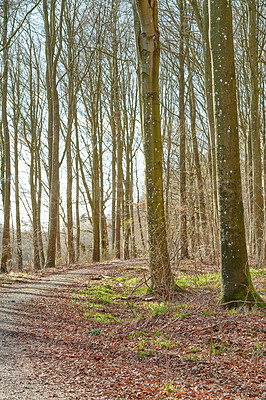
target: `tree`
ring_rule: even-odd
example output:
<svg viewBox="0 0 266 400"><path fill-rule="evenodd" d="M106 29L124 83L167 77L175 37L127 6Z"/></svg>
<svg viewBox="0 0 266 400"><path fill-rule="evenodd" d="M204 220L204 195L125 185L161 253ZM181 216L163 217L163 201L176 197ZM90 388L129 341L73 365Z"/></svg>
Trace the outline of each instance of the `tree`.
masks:
<svg viewBox="0 0 266 400"><path fill-rule="evenodd" d="M158 24L158 5L156 0L151 1L147 0L135 0L134 4L135 8L135 37L137 57L138 80L141 112L141 123L144 149L145 167L146 200L148 231L149 253L149 264L151 276L151 288L155 290L166 297L169 297L174 288L174 282L169 260L167 245L165 221L163 196L162 173L162 150L160 118L159 97L159 64L160 48Z"/></svg>
<svg viewBox="0 0 266 400"><path fill-rule="evenodd" d="M188 258L188 246L187 227L186 186L186 139L185 116L185 54L184 50L185 32L185 13L183 0L179 0L180 22L180 31L179 54L179 120L180 142L180 149L179 153L180 163L180 201L182 209L180 219L180 236L181 258L183 259Z"/></svg>
<svg viewBox="0 0 266 400"><path fill-rule="evenodd" d="M10 202L11 180L11 168L10 145L10 138L7 114L7 102L8 80L8 48L7 33L8 23L9 1L4 0L3 5L3 20L2 41L4 49L3 52L3 63L2 86L2 122L3 128L4 150L4 166L5 170L4 177L4 220L2 242L1 273L6 273L12 264L12 259L10 237Z"/></svg>
<svg viewBox="0 0 266 400"><path fill-rule="evenodd" d="M70 4L67 3L66 8L66 13L65 17L67 33L67 61L68 65L67 69L68 85L68 116L67 129L66 146L67 168L67 227L68 261L69 264L73 264L75 261L75 252L73 232L72 188L73 183L72 164L72 132L74 116L74 83L75 61L74 33L74 29L76 16L76 7L71 8Z"/></svg>
<svg viewBox="0 0 266 400"><path fill-rule="evenodd" d="M55 267L58 220L59 179L59 133L60 127L59 102L57 84L57 68L58 62L62 48L62 31L63 15L65 4L65 0L61 0L61 6L59 24L57 28L55 23L56 5L55 1L51 1L51 7L50 11L47 4L47 0L43 0L44 22L45 27L46 47L47 72L46 76L48 107L49 111L48 115L49 119L48 124L48 139L49 161L49 219L48 240L46 254L46 268ZM57 29L59 37L58 41L57 52L55 46L55 41Z"/></svg>
<svg viewBox="0 0 266 400"><path fill-rule="evenodd" d="M250 125L251 141L252 155L253 177L254 212L256 252L256 264L259 264L260 260L263 243L263 224L264 226L263 206L262 175L260 135L259 120L259 92L258 69L258 56L257 33L257 8L255 0L247 0L248 14L248 34L249 54L250 76L251 85L250 96Z"/></svg>
<svg viewBox="0 0 266 400"><path fill-rule="evenodd" d="M210 29L215 107L215 125L217 145L217 162L219 197L220 235L221 267L222 283L221 304L228 306L238 306L247 301L252 302L264 302L253 287L249 268L246 245L240 169L239 143L236 98L236 86L234 58L231 2L227 0L210 0Z"/></svg>
<svg viewBox="0 0 266 400"><path fill-rule="evenodd" d="M21 53L20 48L20 42L17 45L17 56L15 66L13 66L13 71L11 72L12 88L12 103L13 113L12 120L13 118L14 141L14 162L15 196L16 218L16 245L17 243L16 256L17 266L19 271L22 271L23 267L22 239L21 230L20 208L19 179L19 150L18 146L19 140L19 127L20 117L19 115L21 111L20 109L21 103L21 83L20 79L21 73L20 57Z"/></svg>

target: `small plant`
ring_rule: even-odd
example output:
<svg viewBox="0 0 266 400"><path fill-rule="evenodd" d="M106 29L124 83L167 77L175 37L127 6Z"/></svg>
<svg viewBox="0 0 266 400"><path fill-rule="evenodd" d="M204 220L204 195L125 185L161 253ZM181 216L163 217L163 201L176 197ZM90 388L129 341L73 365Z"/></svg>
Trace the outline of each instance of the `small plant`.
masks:
<svg viewBox="0 0 266 400"><path fill-rule="evenodd" d="M156 348L167 348L167 349L175 347L177 343L174 342L163 337L158 337L160 338L153 339L152 342L152 346Z"/></svg>
<svg viewBox="0 0 266 400"><path fill-rule="evenodd" d="M200 355L196 354L185 354L185 357L190 361L195 361L202 360L202 358L203 358L201 354Z"/></svg>
<svg viewBox="0 0 266 400"><path fill-rule="evenodd" d="M266 354L266 350L264 348L264 342L262 345L259 341L255 341L254 344L254 352L257 356L257 357L261 356L265 356Z"/></svg>
<svg viewBox="0 0 266 400"><path fill-rule="evenodd" d="M137 352L137 358L138 360L142 360L147 357L152 355L154 352L154 350L152 349L144 350L138 349Z"/></svg>
<svg viewBox="0 0 266 400"><path fill-rule="evenodd" d="M257 268L251 268L251 275L255 277L255 276L258 277L262 277L266 275L266 273L265 268L255 269Z"/></svg>
<svg viewBox="0 0 266 400"><path fill-rule="evenodd" d="M91 319L91 318L95 320L96 322L108 324L109 323L120 322L118 321L120 320L110 313L106 313L94 312L94 310L90 310L84 314L85 318Z"/></svg>
<svg viewBox="0 0 266 400"><path fill-rule="evenodd" d="M174 391L174 387L172 382L168 382L170 383L164 383L164 388L166 392L171 393Z"/></svg>
<svg viewBox="0 0 266 400"><path fill-rule="evenodd" d="M195 346L191 349L190 348L190 352L193 353L198 353L201 349Z"/></svg>
<svg viewBox="0 0 266 400"><path fill-rule="evenodd" d="M98 335L102 332L100 330L96 329L92 330L88 333L91 335Z"/></svg>
<svg viewBox="0 0 266 400"><path fill-rule="evenodd" d="M230 316L234 316L238 314L238 310L234 308L232 308L229 312Z"/></svg>
<svg viewBox="0 0 266 400"><path fill-rule="evenodd" d="M184 311L176 311L174 315L174 317L180 320L186 319L185 318L188 314L189 316L189 312L187 313L182 312Z"/></svg>
<svg viewBox="0 0 266 400"><path fill-rule="evenodd" d="M158 303L159 302L155 302L151 304L150 303L150 308L151 312L154 317L158 317L166 313L167 309L167 307L166 309L167 304L162 302Z"/></svg>
<svg viewBox="0 0 266 400"><path fill-rule="evenodd" d="M212 311L208 309L209 310L202 311L202 315L204 316L208 316L212 315Z"/></svg>

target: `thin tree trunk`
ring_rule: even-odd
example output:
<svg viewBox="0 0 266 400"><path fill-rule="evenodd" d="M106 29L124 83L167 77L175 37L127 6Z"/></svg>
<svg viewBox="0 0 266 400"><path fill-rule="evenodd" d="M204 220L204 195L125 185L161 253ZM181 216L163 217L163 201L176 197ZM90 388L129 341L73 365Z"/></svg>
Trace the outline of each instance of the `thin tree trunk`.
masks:
<svg viewBox="0 0 266 400"><path fill-rule="evenodd" d="M122 135L121 116L119 100L118 75L117 59L115 61L115 77L116 75L115 84L115 112L116 132L117 154L117 180L116 185L117 183L116 192L116 214L115 231L116 229L115 238L115 254L116 258L121 259L121 230L122 212L121 208L122 202L123 189L122 170L122 158L123 154L122 139Z"/></svg>
<svg viewBox="0 0 266 400"><path fill-rule="evenodd" d="M63 15L65 4L65 0L61 0L61 7L59 24L58 28L59 36L57 52L55 56L51 44L51 36L55 34L55 19L52 18L51 24L49 25L47 0L43 0L43 6L45 21L46 45L46 53L48 69L48 83L51 87L53 124L53 135L51 175L49 190L49 217L48 238L46 254L46 268L50 268L55 266L56 254L56 245L58 234L58 213L59 209L58 205L59 195L59 135L60 125L59 102L57 87L57 67L58 61L62 48L62 31ZM52 8L51 13L56 12ZM54 3L51 7L55 7Z"/></svg>
<svg viewBox="0 0 266 400"><path fill-rule="evenodd" d="M7 100L8 78L8 56L7 35L8 15L9 1L5 0L3 2L3 18L2 39L3 47L5 47L3 51L3 63L2 86L2 123L3 127L4 149L4 165L5 169L4 180L4 219L2 239L2 246L1 267L0 272L5 273L12 267L11 240L10 242L10 209L11 173L10 146L10 139L7 116Z"/></svg>
<svg viewBox="0 0 266 400"><path fill-rule="evenodd" d="M158 25L158 6L156 0L151 3L149 0L135 0L135 37L137 53L139 89L141 113L141 121L144 149L145 167L146 199L149 245L149 264L151 276L151 288L155 290L166 298L170 297L174 290L174 281L170 265L167 244L163 195L162 172L162 150L160 116L159 93L159 65L160 47Z"/></svg>
<svg viewBox="0 0 266 400"><path fill-rule="evenodd" d="M183 0L179 0L180 20L180 32L179 55L179 122L180 144L179 159L180 157L180 204L181 208L180 223L180 236L181 258L182 259L188 258L188 246L187 223L187 213L186 190L186 142L185 119L185 87L184 64L185 55L184 52L184 45L185 35L184 30L185 26L184 15L184 5Z"/></svg>
<svg viewBox="0 0 266 400"><path fill-rule="evenodd" d="M206 209L204 193L204 185L202 175L199 155L198 144L196 134L196 105L194 89L192 75L190 78L190 91L189 95L190 111L191 130L192 138L192 143L194 160L197 179L197 185L199 202L199 206L200 218L202 230L202 237L206 238L207 233L207 229Z"/></svg>
<svg viewBox="0 0 266 400"><path fill-rule="evenodd" d="M102 104L102 100L100 97L100 103L99 108L100 106L99 114L100 112L99 141L99 163L100 197L100 214L101 248L101 253L104 260L106 260L108 255L108 235L107 228L105 223L104 204L104 186L103 163L103 125Z"/></svg>
<svg viewBox="0 0 266 400"><path fill-rule="evenodd" d="M260 142L259 115L259 96L258 73L257 27L257 13L256 0L247 0L248 10L249 52L250 74L251 83L250 114L250 120L252 151L253 179L254 209L255 238L256 242L256 264L259 264L263 242L263 232L264 222L263 203L262 180L261 149Z"/></svg>
<svg viewBox="0 0 266 400"><path fill-rule="evenodd" d="M76 187L75 200L76 222L76 262L79 262L80 254L80 225L79 206L79 190L80 192L79 185L79 156L80 158L79 149L79 138L78 129L77 108L77 99L75 95L74 110L74 115L75 131L76 153L75 161L76 173Z"/></svg>
<svg viewBox="0 0 266 400"><path fill-rule="evenodd" d="M71 147L72 139L73 116L74 108L74 57L73 53L74 39L73 22L70 18L69 14L70 10L67 12L66 21L68 37L67 47L68 53L67 55L68 59L68 120L67 131L66 146L67 168L67 236L68 258L68 264L73 264L75 261L75 253L73 231L73 221L72 198L72 187L73 183L72 166L72 145Z"/></svg>
<svg viewBox="0 0 266 400"><path fill-rule="evenodd" d="M16 77L14 79L16 83L16 87L13 88L13 96L14 94L13 103L13 118L14 140L14 162L15 184L15 196L16 218L16 239L17 247L16 251L17 265L19 271L23 271L23 263L22 240L21 231L20 208L19 180L19 161L18 138L18 126L19 122L20 100L20 91L21 87L20 82L20 52L18 47L17 69L16 67L15 73ZM16 100L15 97L15 92L16 94Z"/></svg>
<svg viewBox="0 0 266 400"><path fill-rule="evenodd" d="M143 249L144 252L146 248L145 243L144 236L142 224L140 210L140 197L138 181L137 172L136 170L136 180L137 198L137 210L138 222L140 234L141 242Z"/></svg>
<svg viewBox="0 0 266 400"><path fill-rule="evenodd" d="M97 131L98 127L98 123L95 110L93 111L94 115L93 116L92 137L92 141L93 167L93 193L92 197L93 201L93 208L92 212L93 216L93 253L92 258L94 263L100 261L100 192L99 169L99 163L98 146Z"/></svg>
<svg viewBox="0 0 266 400"><path fill-rule="evenodd" d="M43 268L45 264L45 259L43 246L43 242L41 224L41 214L42 194L42 180L41 161L39 156L37 159L37 163L38 169L36 173L38 172L38 189L37 193L38 197L37 216L37 227L38 239L38 243L40 258L40 262L41 268ZM39 135L38 152L39 155L40 153L41 135Z"/></svg>

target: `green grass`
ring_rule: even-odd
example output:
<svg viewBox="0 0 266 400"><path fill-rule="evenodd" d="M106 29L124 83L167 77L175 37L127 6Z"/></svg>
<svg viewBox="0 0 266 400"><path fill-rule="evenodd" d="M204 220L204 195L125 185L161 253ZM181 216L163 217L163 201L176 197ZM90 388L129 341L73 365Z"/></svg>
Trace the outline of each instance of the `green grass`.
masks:
<svg viewBox="0 0 266 400"><path fill-rule="evenodd" d="M165 302L161 301L156 297L147 299L147 285L143 274L144 268L142 267L138 272L136 266L136 271L121 269L117 270L115 275L101 280L101 283L97 282L93 282L88 286L83 288L72 297L73 304L81 306L84 310L84 315L88 318L100 323L109 323L120 322L126 317L129 320L139 320L151 316L154 318L159 318L168 315L181 321L182 320L189 317L191 312L189 304L178 304L174 302ZM189 273L188 269L179 268L180 273L176 277L176 284L185 290L198 289L203 289L217 290L220 285L220 276L219 272L198 274ZM264 276L266 272L262 269L252 269L251 271L253 276L258 277ZM209 317L216 314L207 309L202 311L202 316ZM237 314L237 310L231 309L230 316ZM148 268L144 271L148 272ZM119 314L119 318L115 317Z"/></svg>
<svg viewBox="0 0 266 400"><path fill-rule="evenodd" d="M219 286L221 281L220 278L220 274L218 273L209 273L199 275L195 275L187 274L181 271L180 275L176 277L176 284L181 287L185 289L193 287L211 288L215 288Z"/></svg>
<svg viewBox="0 0 266 400"><path fill-rule="evenodd" d="M149 332L137 331L134 335L129 337L128 339L134 342L134 349L136 352L138 359L142 359L150 355L159 350L163 351L164 350L174 348L178 346L178 343L167 335L157 330Z"/></svg>
<svg viewBox="0 0 266 400"><path fill-rule="evenodd" d="M115 294L115 292L111 285L102 285L96 284L98 285L89 286L76 293L76 294L72 296L72 300L76 301L75 300L79 301L83 299L87 300L88 302L91 300L100 302L102 304L109 304L112 302L112 298Z"/></svg>
<svg viewBox="0 0 266 400"><path fill-rule="evenodd" d="M254 277L261 277L266 276L266 269L263 268L259 269L251 268L250 271L251 271L251 275Z"/></svg>
<svg viewBox="0 0 266 400"><path fill-rule="evenodd" d="M96 322L102 323L104 324L115 323L120 321L121 320L110 313L101 313L94 310L90 310L84 314L85 318L92 319Z"/></svg>
<svg viewBox="0 0 266 400"><path fill-rule="evenodd" d="M164 383L164 388L166 392L171 393L174 391L174 387L172 382L168 382L170 383Z"/></svg>

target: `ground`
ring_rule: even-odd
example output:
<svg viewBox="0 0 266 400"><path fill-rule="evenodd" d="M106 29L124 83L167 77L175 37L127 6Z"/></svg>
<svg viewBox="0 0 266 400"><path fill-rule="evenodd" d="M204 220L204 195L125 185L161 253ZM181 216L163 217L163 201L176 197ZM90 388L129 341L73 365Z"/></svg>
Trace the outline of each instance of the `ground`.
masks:
<svg viewBox="0 0 266 400"><path fill-rule="evenodd" d="M174 296L172 303L165 303L160 299L147 297L144 289L148 271L143 261L124 262L80 266L52 275L45 276L41 279L37 276L23 278L24 282L0 287L0 303L2 334L2 344L0 348L0 399L28 400L56 398L61 399L224 399L246 399L261 400L266 398L265 366L266 362L264 311L245 306L237 310L222 310L217 304L219 286L217 268L190 262L175 269L179 285L186 290ZM254 271L253 279L259 290L266 292L263 271Z"/></svg>

